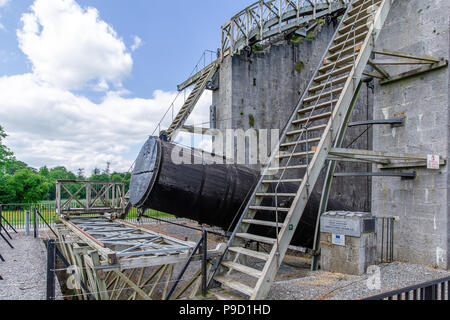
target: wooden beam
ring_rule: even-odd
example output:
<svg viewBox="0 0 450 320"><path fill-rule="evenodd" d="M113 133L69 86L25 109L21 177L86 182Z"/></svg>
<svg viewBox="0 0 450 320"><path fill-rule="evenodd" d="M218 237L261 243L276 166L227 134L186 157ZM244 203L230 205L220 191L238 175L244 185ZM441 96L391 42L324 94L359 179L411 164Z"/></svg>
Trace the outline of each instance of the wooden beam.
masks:
<svg viewBox="0 0 450 320"><path fill-rule="evenodd" d="M376 54L383 55L397 57L410 59L414 59L428 61L433 63L437 63L441 61L441 59L426 55L418 55L406 53L398 51L396 51L385 49L377 49L377 48L372 51Z"/></svg>
<svg viewBox="0 0 450 320"><path fill-rule="evenodd" d="M399 81L416 76L436 70L443 68L448 66L448 61L444 60L446 61L441 61L438 63L408 71L408 72L401 73L397 75L391 76L380 82L381 85L384 85Z"/></svg>

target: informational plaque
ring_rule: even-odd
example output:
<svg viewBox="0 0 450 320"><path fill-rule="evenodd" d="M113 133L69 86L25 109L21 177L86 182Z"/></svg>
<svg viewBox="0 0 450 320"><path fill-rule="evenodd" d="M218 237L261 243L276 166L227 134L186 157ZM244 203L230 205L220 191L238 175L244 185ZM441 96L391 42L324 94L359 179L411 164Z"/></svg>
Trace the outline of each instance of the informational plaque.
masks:
<svg viewBox="0 0 450 320"><path fill-rule="evenodd" d="M427 168L433 170L439 170L440 168L440 156L436 155L428 155L427 158Z"/></svg>
<svg viewBox="0 0 450 320"><path fill-rule="evenodd" d="M333 234L338 235L343 235L353 237L361 237L361 219L341 218L336 218L328 216L321 217L321 232Z"/></svg>
<svg viewBox="0 0 450 320"><path fill-rule="evenodd" d="M345 235L339 235L333 234L332 237L332 244L339 246L345 246L346 244Z"/></svg>

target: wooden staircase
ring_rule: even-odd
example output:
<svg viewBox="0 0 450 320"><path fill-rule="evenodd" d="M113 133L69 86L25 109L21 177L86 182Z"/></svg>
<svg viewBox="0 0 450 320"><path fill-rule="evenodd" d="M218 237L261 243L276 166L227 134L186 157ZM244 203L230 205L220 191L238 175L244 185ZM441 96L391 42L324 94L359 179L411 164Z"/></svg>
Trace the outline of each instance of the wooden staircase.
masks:
<svg viewBox="0 0 450 320"><path fill-rule="evenodd" d="M202 70L200 76L195 82L195 86L187 99L167 130L166 133L169 141L173 141L177 130L182 128L195 107L201 96L205 90L209 81L211 81L218 69L219 65L216 61Z"/></svg>
<svg viewBox="0 0 450 320"><path fill-rule="evenodd" d="M227 291L247 299L258 300L266 298L307 204L312 191L326 162L329 153L350 110L350 105L384 23L394 0L353 0L349 6L316 71L283 133L277 151L273 153L270 165L266 167L257 187L246 206L222 256L213 268L208 288L220 285L209 292L220 300L232 296ZM266 238L249 233L251 225L257 225L275 228L277 238ZM270 253L262 253L249 249L247 243L258 242L271 246ZM278 188L285 183L295 184L299 187L297 193L283 194L278 192ZM254 280L252 286L233 279L234 273L242 273ZM255 220L256 213L261 211L270 212L274 218L270 221ZM270 207L260 205L265 200L271 200L274 205ZM260 262L251 264L244 264L241 260ZM291 200L290 206L286 206L286 199ZM287 216L281 222L280 215Z"/></svg>

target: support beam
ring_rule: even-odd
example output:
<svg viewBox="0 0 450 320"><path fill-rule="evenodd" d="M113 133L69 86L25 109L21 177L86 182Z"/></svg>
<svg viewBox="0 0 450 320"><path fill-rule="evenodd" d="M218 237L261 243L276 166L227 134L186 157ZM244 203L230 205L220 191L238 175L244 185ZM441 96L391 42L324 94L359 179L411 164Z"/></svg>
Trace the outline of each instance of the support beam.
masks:
<svg viewBox="0 0 450 320"><path fill-rule="evenodd" d="M336 173L335 172L334 177L399 177L405 179L414 179L417 177L417 173L414 171L410 171L412 172L356 172Z"/></svg>
<svg viewBox="0 0 450 320"><path fill-rule="evenodd" d="M357 122L349 123L348 127L364 126L369 125L386 125L399 126L403 126L405 121L405 119L403 118L396 118L398 119L380 120L375 120L361 121Z"/></svg>
<svg viewBox="0 0 450 320"><path fill-rule="evenodd" d="M448 61L444 60L446 61L441 61L437 63L419 68L414 69L397 75L391 76L384 80L379 83L382 85L384 85L392 83L398 81L406 79L423 74L436 70L447 67L448 65Z"/></svg>

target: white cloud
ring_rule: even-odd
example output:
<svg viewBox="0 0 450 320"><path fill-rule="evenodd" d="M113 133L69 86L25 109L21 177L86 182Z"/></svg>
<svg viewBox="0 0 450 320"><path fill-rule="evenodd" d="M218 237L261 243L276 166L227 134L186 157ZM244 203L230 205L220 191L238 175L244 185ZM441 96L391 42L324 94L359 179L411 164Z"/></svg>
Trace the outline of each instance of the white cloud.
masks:
<svg viewBox="0 0 450 320"><path fill-rule="evenodd" d="M6 5L10 0L0 0L0 8Z"/></svg>
<svg viewBox="0 0 450 320"><path fill-rule="evenodd" d="M67 91L42 82L32 74L0 78L0 120L5 124L9 135L7 142L15 152L18 158L37 168L45 164L50 166L65 165L71 169L84 168L89 171L96 167L104 167L106 161L112 162L114 170L128 170L132 162L122 156L130 151L130 146L140 145L149 136L176 95L176 92L155 91L153 99L127 99L115 93L109 93L100 104L96 104L82 96L77 96ZM211 95L205 94L191 119L204 121L205 116L202 110L209 108ZM170 121L169 117L164 123L165 127ZM183 101L177 101L179 106Z"/></svg>
<svg viewBox="0 0 450 320"><path fill-rule="evenodd" d="M131 47L131 51L135 51L141 47L143 43L141 38L137 36L134 36L134 42L132 46Z"/></svg>
<svg viewBox="0 0 450 320"><path fill-rule="evenodd" d="M21 19L23 26L17 33L21 50L26 54L33 66L33 71L36 76L54 86L66 89L81 89L90 81L95 81L102 84L111 83L119 87L123 78L130 74L133 63L131 56L123 42L112 27L99 18L99 12L94 8L83 9L74 0L36 0L31 7L31 12L23 15Z"/></svg>
<svg viewBox="0 0 450 320"><path fill-rule="evenodd" d="M9 135L6 142L16 154L17 158L36 168L45 165L51 167L62 165L73 171L84 167L89 174L94 167L104 167L107 161L112 162L112 170L127 171L137 155L128 156L131 147L138 148L153 131L164 113L176 96L176 92L155 91L152 99L127 98L128 91L119 85L121 79L130 72L133 62L124 45L112 28L99 19L97 10L92 8L85 10L72 0L35 0L30 13L22 15L23 28L18 31L20 47L29 58L33 67L33 73L0 77L0 124L4 126ZM209 107L211 103L211 93L207 92L201 99L189 122L198 125L209 120ZM70 89L82 87L106 93L101 103L95 103L83 96L74 94ZM163 130L169 126L171 118L171 112L162 125ZM183 102L181 94L176 104L179 110ZM118 86L116 91L108 91L114 83ZM141 42L135 39L135 45Z"/></svg>

